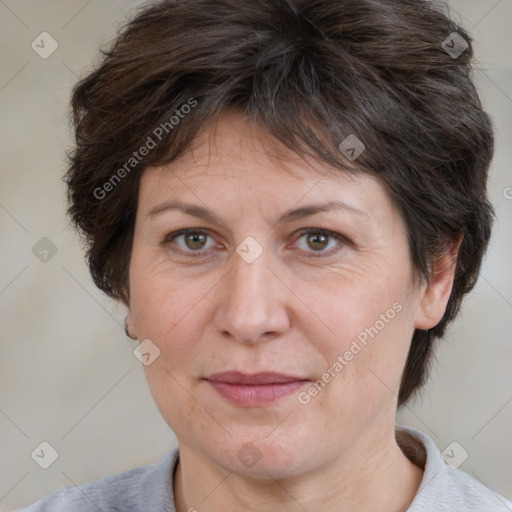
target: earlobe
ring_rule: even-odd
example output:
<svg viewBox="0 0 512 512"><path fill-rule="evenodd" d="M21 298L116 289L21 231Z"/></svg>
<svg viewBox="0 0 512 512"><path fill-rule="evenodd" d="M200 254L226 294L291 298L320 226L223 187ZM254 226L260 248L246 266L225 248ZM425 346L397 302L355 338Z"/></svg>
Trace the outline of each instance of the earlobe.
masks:
<svg viewBox="0 0 512 512"><path fill-rule="evenodd" d="M125 328L125 334L130 338L135 340L139 338L136 336L136 332L133 320L133 316L130 310L128 308L128 313L126 317L125 318L124 324Z"/></svg>
<svg viewBox="0 0 512 512"><path fill-rule="evenodd" d="M419 300L418 310L415 319L415 328L422 330L426 330L435 327L443 318L452 289L456 269L458 253L464 236L461 233L452 244L449 250L437 261L433 270L430 276L430 282L423 287Z"/></svg>

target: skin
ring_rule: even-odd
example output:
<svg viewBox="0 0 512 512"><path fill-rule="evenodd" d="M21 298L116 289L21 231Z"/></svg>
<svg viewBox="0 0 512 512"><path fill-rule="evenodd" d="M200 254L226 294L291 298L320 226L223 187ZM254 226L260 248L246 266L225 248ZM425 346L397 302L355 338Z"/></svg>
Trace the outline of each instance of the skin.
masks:
<svg viewBox="0 0 512 512"><path fill-rule="evenodd" d="M394 429L399 383L414 330L434 327L443 316L453 283L454 253L439 260L429 284L415 279L408 248L405 224L383 188L372 176L350 174L319 162L305 161L270 139L263 129L250 124L235 112L225 113L216 128L206 129L188 152L168 166L147 169L142 177L130 267L128 331L140 340L150 339L160 350L160 356L144 369L156 406L179 440L180 460L175 476L174 493L178 512L308 510L354 511L404 511L418 490L424 472L405 457L395 441ZM297 392L264 407L243 407L226 402L204 378L216 372L234 370L246 373L273 371L317 381L350 346L353 340L397 302L402 308L306 406L299 402ZM285 210L332 201L343 201L349 208L326 211L285 223L276 221ZM207 208L215 217L207 221L171 208L152 215L150 211L172 199ZM235 250L250 235L264 250L254 262L248 264ZM249 468L236 455L246 443L252 443L262 458ZM199 228L208 235L195 241L182 235L171 241L167 236L183 228ZM329 236L320 240L303 233L307 227L339 233L346 241Z"/></svg>

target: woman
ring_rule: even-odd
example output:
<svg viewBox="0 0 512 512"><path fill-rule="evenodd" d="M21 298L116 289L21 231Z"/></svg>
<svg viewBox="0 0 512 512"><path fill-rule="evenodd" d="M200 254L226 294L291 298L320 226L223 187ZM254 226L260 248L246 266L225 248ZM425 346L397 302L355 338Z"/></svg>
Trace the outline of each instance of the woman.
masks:
<svg viewBox="0 0 512 512"><path fill-rule="evenodd" d="M178 438L179 447L154 464L81 486L56 491L25 510L216 511L220 510L487 511L511 510L512 504L462 472L447 466L432 439L418 430L395 425L395 414L425 383L435 341L441 338L476 280L491 231L492 209L486 197L487 174L493 151L492 125L470 78L472 48L470 35L433 3L422 0L244 0L187 0L158 2L144 8L125 28L96 70L75 86L72 101L77 138L67 177L71 217L89 242L88 263L97 286L127 306L126 333L141 342L137 351L158 409Z"/></svg>

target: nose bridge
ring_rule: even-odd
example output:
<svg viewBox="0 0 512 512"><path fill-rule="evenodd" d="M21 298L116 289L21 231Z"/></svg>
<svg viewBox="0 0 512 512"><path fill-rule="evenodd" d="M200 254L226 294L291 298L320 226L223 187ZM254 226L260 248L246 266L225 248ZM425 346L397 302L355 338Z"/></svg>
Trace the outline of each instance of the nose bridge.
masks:
<svg viewBox="0 0 512 512"><path fill-rule="evenodd" d="M283 290L278 289L279 283L268 267L270 263L268 254L264 251L254 259L254 251L251 258L246 257L255 247L245 246L242 242L237 249L237 254L233 255L230 271L226 277L224 299L218 306L215 318L217 329L224 334L228 333L240 341L251 342L259 340L264 334L268 335L281 333L288 328L288 317ZM249 251L242 252L249 247Z"/></svg>

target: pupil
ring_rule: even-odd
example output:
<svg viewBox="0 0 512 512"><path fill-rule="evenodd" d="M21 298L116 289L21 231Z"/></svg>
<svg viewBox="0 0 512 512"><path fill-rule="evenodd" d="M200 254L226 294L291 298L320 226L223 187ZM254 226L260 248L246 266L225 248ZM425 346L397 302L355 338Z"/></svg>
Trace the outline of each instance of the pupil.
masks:
<svg viewBox="0 0 512 512"><path fill-rule="evenodd" d="M324 248L327 244L327 236L323 234L311 234L308 238L308 242L312 242L310 245L312 249L319 250Z"/></svg>
<svg viewBox="0 0 512 512"><path fill-rule="evenodd" d="M192 249L197 248L195 249L200 248L204 245L205 239L205 235L200 233L192 233L186 235L186 242L188 247Z"/></svg>

